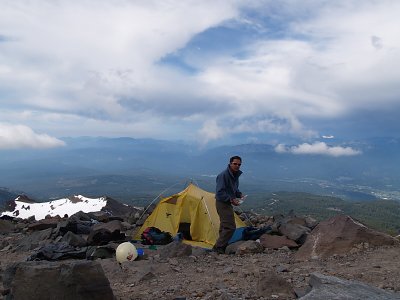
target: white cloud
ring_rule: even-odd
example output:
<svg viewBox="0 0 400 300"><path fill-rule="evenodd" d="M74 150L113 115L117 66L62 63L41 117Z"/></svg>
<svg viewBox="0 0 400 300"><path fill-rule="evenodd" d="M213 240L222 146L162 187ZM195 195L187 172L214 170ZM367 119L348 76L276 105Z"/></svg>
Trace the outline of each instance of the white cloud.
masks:
<svg viewBox="0 0 400 300"><path fill-rule="evenodd" d="M2 108L20 114L31 110L42 116L59 116L58 120L44 117L34 122L27 118L20 122L34 130L55 135L80 135L84 130L87 135L106 134L175 138L188 138L192 132L198 132L209 140L221 139L237 133L288 135L309 139L318 136L317 121L324 125L326 120L339 125L336 119L351 118L352 114L367 111L396 111L392 107L398 105L400 66L400 22L398 16L400 3L392 0L372 1L347 0L294 2L289 0L275 1L262 0L258 1L125 1L117 0L49 1L5 0L0 3L0 99ZM222 27L230 29L223 32L227 40L241 34L246 35L245 42L220 50L214 34ZM175 65L161 63L162 59L176 54L177 60L193 68L195 72L186 72ZM323 128L328 132L337 133L331 128ZM83 128L82 123L93 125Z"/></svg>
<svg viewBox="0 0 400 300"><path fill-rule="evenodd" d="M350 147L334 146L330 146L323 142L316 142L312 144L306 143L301 144L297 146L288 147L282 144L278 144L275 148L275 151L279 153L289 153L303 155L301 154L320 155L324 155L336 157L343 156L352 156L361 154L361 151L354 149Z"/></svg>
<svg viewBox="0 0 400 300"><path fill-rule="evenodd" d="M113 115L121 111L118 101L118 96L127 92L143 91L156 82L154 77L153 66L158 60L184 46L196 34L236 15L239 10L229 1L184 1L172 1L161 4L157 1L134 2L130 1L86 1L77 2L65 1L44 1L28 2L3 1L0 7L0 27L4 35L12 37L11 41L2 44L3 54L0 58L0 66L10 70L0 77L7 88L19 90L15 87L23 87L20 97L11 100L34 107L61 111L78 112L91 110ZM126 71L130 72L128 82L122 80ZM102 77L92 77L93 71ZM163 84L167 83L164 77ZM143 95L138 96L147 99Z"/></svg>
<svg viewBox="0 0 400 300"><path fill-rule="evenodd" d="M32 148L49 148L63 146L66 144L62 141L46 134L40 134L36 133L30 128L26 126L22 125L15 125L0 123L0 149Z"/></svg>
<svg viewBox="0 0 400 300"><path fill-rule="evenodd" d="M343 1L335 5L326 4L317 6L315 0L309 7L313 13L313 18L297 19L286 24L293 30L282 39L261 40L247 45L247 56L216 61L206 67L200 78L214 88L217 97L232 107L232 115L240 115L244 118L261 115L276 116L286 119L292 126L281 131L300 137L315 136L317 129L307 128L303 120L333 120L372 110L378 114L397 104L399 92L396 78L400 78L400 22L395 12L400 10L400 4L392 1L375 2ZM295 7L292 11L294 17L301 9ZM253 118L253 128L257 128L257 117ZM297 38L296 34L303 35L301 39Z"/></svg>
<svg viewBox="0 0 400 300"><path fill-rule="evenodd" d="M222 128L218 126L217 122L215 120L211 120L204 123L202 128L199 130L198 134L199 138L198 141L202 144L206 144L211 141L213 140L217 140L218 138L222 138L225 134L225 129Z"/></svg>
<svg viewBox="0 0 400 300"><path fill-rule="evenodd" d="M305 139L313 138L318 136L316 132L305 128L296 118L295 116L287 116L283 117L275 116L254 119L238 119L233 115L223 119L210 121L208 120L204 121L203 126L198 132L198 135L207 137L205 141L208 142L220 139L226 136L237 134L260 134L264 133L277 134L283 134L290 133L298 137Z"/></svg>

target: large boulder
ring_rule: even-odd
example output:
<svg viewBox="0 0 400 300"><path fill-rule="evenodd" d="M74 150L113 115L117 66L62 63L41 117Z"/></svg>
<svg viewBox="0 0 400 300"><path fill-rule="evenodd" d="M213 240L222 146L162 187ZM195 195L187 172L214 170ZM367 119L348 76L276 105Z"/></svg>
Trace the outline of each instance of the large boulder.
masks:
<svg viewBox="0 0 400 300"><path fill-rule="evenodd" d="M61 242L65 242L72 246L77 247L83 247L87 246L87 241L80 235L74 234L73 232L69 231L62 237Z"/></svg>
<svg viewBox="0 0 400 300"><path fill-rule="evenodd" d="M305 241L308 235L311 231L309 228L299 224L295 223L283 223L279 228L279 232L283 235L294 241L299 244L303 244Z"/></svg>
<svg viewBox="0 0 400 300"><path fill-rule="evenodd" d="M348 299L358 299L389 300L400 299L400 293L394 293L365 284L361 282L342 279L333 276L329 276L317 273L312 273L309 284L312 286L312 290L308 294L298 299L305 300L312 300L329 299L333 300Z"/></svg>
<svg viewBox="0 0 400 300"><path fill-rule="evenodd" d="M356 249L359 245L364 244L371 246L393 245L400 243L396 239L388 235L371 229L350 217L345 215L338 215L328 220L319 223L307 238L306 242L301 246L296 254L296 259L301 260L323 258L331 256L335 254L340 255L346 254L353 249Z"/></svg>
<svg viewBox="0 0 400 300"><path fill-rule="evenodd" d="M91 227L91 230L88 237L87 241L89 245L104 245L111 241L121 241L126 239L125 234L121 232L123 228L120 220L114 220L109 222L105 223L100 222Z"/></svg>
<svg viewBox="0 0 400 300"><path fill-rule="evenodd" d="M37 231L44 230L51 228L56 228L60 220L60 218L47 218L49 219L44 219L40 220L28 225L28 229L33 231Z"/></svg>
<svg viewBox="0 0 400 300"><path fill-rule="evenodd" d="M9 265L6 270L3 277L3 283L6 299L39 299L43 300L50 299L82 299L104 300L115 299L109 281L105 275L100 263L89 261L62 263L40 262L25 262Z"/></svg>

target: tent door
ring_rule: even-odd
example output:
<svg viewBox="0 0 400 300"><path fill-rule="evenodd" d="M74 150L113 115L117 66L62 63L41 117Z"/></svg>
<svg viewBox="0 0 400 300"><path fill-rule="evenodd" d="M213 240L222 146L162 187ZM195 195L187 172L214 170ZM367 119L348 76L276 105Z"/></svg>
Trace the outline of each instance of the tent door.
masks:
<svg viewBox="0 0 400 300"><path fill-rule="evenodd" d="M178 232L182 233L182 235L185 240L192 240L191 234L190 233L190 229L191 223L180 223L179 226Z"/></svg>

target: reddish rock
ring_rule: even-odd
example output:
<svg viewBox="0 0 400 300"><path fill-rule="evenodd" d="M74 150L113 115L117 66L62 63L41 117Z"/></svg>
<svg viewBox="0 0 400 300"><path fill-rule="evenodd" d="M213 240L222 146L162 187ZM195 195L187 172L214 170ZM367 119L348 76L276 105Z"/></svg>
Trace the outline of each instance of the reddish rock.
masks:
<svg viewBox="0 0 400 300"><path fill-rule="evenodd" d="M299 246L297 243L292 240L289 239L285 236L281 236L265 234L260 237L260 243L266 248L274 249L278 249L283 247L286 246L289 248L298 248Z"/></svg>
<svg viewBox="0 0 400 300"><path fill-rule="evenodd" d="M296 254L296 259L301 260L330 257L334 254L342 255L347 253L354 248L361 244L376 246L388 245L392 245L400 243L396 239L388 235L371 229L360 223L349 216L342 215L338 215L326 221L320 222L311 233L304 244Z"/></svg>
<svg viewBox="0 0 400 300"><path fill-rule="evenodd" d="M28 225L28 229L31 230L35 231L40 230L44 230L50 228L56 228L58 224L59 220L59 218L50 218L48 219L44 219Z"/></svg>

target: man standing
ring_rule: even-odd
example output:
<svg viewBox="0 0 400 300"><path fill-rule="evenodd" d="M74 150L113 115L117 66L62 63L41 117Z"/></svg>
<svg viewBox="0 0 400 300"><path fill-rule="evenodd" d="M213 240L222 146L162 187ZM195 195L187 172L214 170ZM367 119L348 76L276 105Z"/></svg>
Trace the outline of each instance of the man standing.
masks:
<svg viewBox="0 0 400 300"><path fill-rule="evenodd" d="M239 170L242 162L241 156L232 156L230 160L228 167L217 176L216 181L216 207L220 220L219 237L213 249L216 252L220 254L225 253L225 249L236 228L234 212L232 205L236 206L239 205L240 198L242 198L242 194L239 189L239 177L243 172Z"/></svg>

